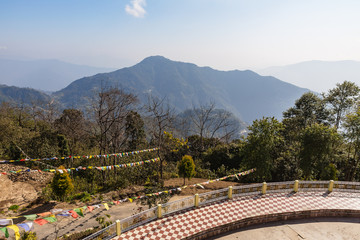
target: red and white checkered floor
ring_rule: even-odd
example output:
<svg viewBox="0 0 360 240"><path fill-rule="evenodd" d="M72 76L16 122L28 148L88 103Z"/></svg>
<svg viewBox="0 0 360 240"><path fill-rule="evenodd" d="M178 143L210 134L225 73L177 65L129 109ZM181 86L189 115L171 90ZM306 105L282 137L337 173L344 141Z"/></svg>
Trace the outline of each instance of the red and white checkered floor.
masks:
<svg viewBox="0 0 360 240"><path fill-rule="evenodd" d="M228 200L214 203L196 209L183 212L157 220L136 228L125 233L114 239L139 240L154 239L158 240L162 239L177 240L190 236L208 229L250 217L275 213L323 209L347 209L360 210L360 199L359 194L351 193L332 193L328 195L323 193L305 192L290 195L286 193L270 194L263 196L258 195L236 198L232 200Z"/></svg>

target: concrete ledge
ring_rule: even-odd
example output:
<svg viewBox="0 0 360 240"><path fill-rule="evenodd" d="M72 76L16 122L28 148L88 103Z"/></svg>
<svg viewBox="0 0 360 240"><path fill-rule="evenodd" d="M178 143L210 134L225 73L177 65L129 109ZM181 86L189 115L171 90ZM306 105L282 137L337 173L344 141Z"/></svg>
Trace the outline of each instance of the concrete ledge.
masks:
<svg viewBox="0 0 360 240"><path fill-rule="evenodd" d="M342 209L323 209L319 210L312 210L302 211L288 212L272 214L263 215L241 219L241 220L233 222L213 228L204 231L182 239L190 240L191 239L196 240L200 240L225 233L234 230L249 226L272 222L284 221L289 220L296 220L309 218L326 217L360 217L360 210Z"/></svg>

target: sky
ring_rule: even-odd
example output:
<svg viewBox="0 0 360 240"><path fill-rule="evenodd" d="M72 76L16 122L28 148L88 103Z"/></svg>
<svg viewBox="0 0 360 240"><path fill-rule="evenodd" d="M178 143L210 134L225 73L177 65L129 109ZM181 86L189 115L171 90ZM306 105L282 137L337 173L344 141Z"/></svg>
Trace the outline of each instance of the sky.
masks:
<svg viewBox="0 0 360 240"><path fill-rule="evenodd" d="M311 60L324 60L328 61L347 60L360 61L360 1L355 0L218 0L0 0L0 58L28 60L37 59L55 59L77 64L104 67L119 68L131 66L149 56L160 55L172 60L195 63L200 66L209 66L219 70L246 69L259 69L271 66L278 66Z"/></svg>

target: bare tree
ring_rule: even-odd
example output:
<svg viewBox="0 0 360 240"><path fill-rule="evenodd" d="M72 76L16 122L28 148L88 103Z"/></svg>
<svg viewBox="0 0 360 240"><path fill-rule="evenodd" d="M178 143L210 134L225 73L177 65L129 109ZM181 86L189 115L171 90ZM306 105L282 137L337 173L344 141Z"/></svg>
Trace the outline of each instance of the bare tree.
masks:
<svg viewBox="0 0 360 240"><path fill-rule="evenodd" d="M175 119L175 113L174 109L170 107L169 103L167 102L165 98L160 99L155 97L149 96L147 103L144 107L146 112L147 118L148 129L151 135L151 142L155 143L159 147L158 154L160 161L160 170L159 170L161 180L163 177L163 168L164 154L162 153L164 145L164 132L171 130L173 126L172 126Z"/></svg>
<svg viewBox="0 0 360 240"><path fill-rule="evenodd" d="M104 88L98 93L97 98L93 105L94 118L96 122L95 127L95 134L97 135L99 147L100 155L110 152L119 152L126 142L126 136L125 132L126 126L126 117L134 108L137 101L137 97L131 93L127 93L123 90L115 87L111 87L105 90ZM111 158L102 158L101 165L110 164ZM106 182L106 174L111 174L109 173L102 172L103 182ZM114 156L112 164L116 164L116 160ZM116 169L112 172L116 175Z"/></svg>
<svg viewBox="0 0 360 240"><path fill-rule="evenodd" d="M213 138L215 137L227 142L237 133L239 132L239 125L231 112L221 109L216 109L215 103L211 103L207 105L200 105L198 108L194 107L190 113L191 128L191 132L196 135L199 135L200 139L200 143L201 151L204 151L204 138Z"/></svg>
<svg viewBox="0 0 360 240"><path fill-rule="evenodd" d="M135 105L138 101L136 96L130 93L126 93L124 90L112 87L107 90L103 90L98 94L98 98L95 106L94 107L95 119L97 124L98 130L99 142L100 154L110 151L115 152L120 150L125 143L125 128L126 118L130 112L134 109Z"/></svg>

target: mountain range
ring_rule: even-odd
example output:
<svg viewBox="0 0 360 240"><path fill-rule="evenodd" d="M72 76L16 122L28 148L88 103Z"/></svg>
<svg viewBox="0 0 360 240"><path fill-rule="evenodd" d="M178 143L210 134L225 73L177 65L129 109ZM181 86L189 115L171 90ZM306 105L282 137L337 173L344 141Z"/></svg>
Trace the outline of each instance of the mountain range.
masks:
<svg viewBox="0 0 360 240"><path fill-rule="evenodd" d="M360 84L360 62L348 60L344 61L320 61L316 60L312 61L308 61L284 66L275 66L255 71L263 75L270 75L301 87L308 88L319 93L327 91L335 87L337 83L341 83L346 80Z"/></svg>
<svg viewBox="0 0 360 240"><path fill-rule="evenodd" d="M26 61L18 60L0 59L0 84L5 84L9 86L25 87L43 90L44 91L55 91L63 88L75 80L85 76L90 76L102 72L109 72L115 70L110 68L103 68L80 65L72 64L56 60L38 60Z"/></svg>
<svg viewBox="0 0 360 240"><path fill-rule="evenodd" d="M74 81L64 88L59 91L52 93L51 97L54 98L62 104L64 108L74 107L82 109L89 104L89 100L101 89L111 86L120 87L129 92L136 94L143 103L149 94L153 96L162 98L166 97L171 105L180 112L190 108L214 102L218 108L222 108L232 112L241 119L249 123L264 116L274 116L281 119L283 110L284 111L293 105L296 99L309 90L304 88L303 89L270 76L265 77L249 70L218 71L209 67L198 67L196 64L173 61L161 56L152 56L131 67L124 68L108 73L101 73L88 77L84 77Z"/></svg>

